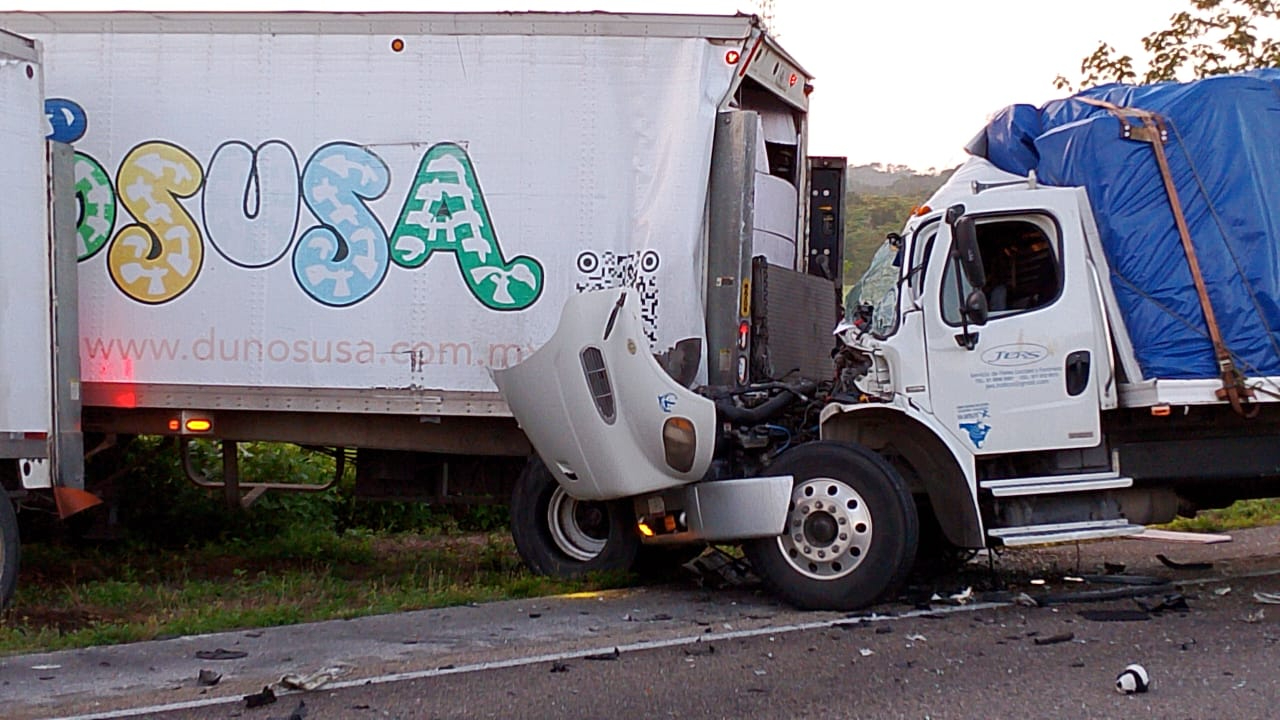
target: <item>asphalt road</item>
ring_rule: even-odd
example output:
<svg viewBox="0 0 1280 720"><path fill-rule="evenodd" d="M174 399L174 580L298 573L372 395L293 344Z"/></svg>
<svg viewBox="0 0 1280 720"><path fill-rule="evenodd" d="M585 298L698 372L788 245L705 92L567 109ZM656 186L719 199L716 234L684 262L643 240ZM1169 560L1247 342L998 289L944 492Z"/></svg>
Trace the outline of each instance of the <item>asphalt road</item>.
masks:
<svg viewBox="0 0 1280 720"><path fill-rule="evenodd" d="M1230 544L1207 546L1121 541L1006 554L999 562L1001 592L979 592L964 604L926 599L992 583L979 567L914 589L910 600L884 604L871 615L795 612L750 589L708 590L689 583L579 597L550 598L4 659L0 663L0 716L13 719L77 717L222 718L326 720L348 718L855 718L1274 718L1280 703L1280 607L1259 603L1253 593L1280 591L1280 559L1269 554L1280 538L1280 527L1238 533ZM1125 564L1124 576L1158 577L1171 581L1160 587L1065 579L1102 571L1104 563ZM1153 680L1149 693L1124 696L1113 690L1115 675L1134 661L1144 665ZM287 691L277 683L285 673L304 676L336 667L329 680L310 692ZM243 698L269 684L276 688L277 702L250 710ZM1169 568L1154 559L1157 552L1181 562L1212 563L1208 568ZM1009 602L1020 591L1054 603L1028 608ZM196 679L201 668L222 674L219 685L201 688ZM195 657L219 649L245 656L221 660ZM1142 596L1089 600L1095 591ZM1165 603L1169 609L1145 612L1139 606Z"/></svg>

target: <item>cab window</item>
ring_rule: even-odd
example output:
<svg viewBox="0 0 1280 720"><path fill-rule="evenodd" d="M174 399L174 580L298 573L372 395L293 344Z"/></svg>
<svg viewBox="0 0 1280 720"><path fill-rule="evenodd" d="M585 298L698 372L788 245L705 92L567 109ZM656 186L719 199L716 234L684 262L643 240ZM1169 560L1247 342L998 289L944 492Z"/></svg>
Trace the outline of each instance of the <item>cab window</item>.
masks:
<svg viewBox="0 0 1280 720"><path fill-rule="evenodd" d="M991 319L1028 312L1048 305L1056 299L1061 289L1062 281L1055 225L1046 217L980 220L976 227L978 244L987 280L982 289L987 298ZM971 289L952 262L944 276L941 303L943 318L950 325L961 325L959 302Z"/></svg>

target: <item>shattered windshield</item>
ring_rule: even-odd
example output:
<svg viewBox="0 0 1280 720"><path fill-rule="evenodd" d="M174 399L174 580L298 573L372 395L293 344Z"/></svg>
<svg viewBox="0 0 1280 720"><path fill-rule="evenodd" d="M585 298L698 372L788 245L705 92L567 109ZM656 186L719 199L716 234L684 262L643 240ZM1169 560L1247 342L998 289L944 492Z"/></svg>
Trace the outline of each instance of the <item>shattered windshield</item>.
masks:
<svg viewBox="0 0 1280 720"><path fill-rule="evenodd" d="M863 329L879 337L887 336L895 329L897 314L897 294L899 271L901 260L899 246L887 240L874 255L868 268L859 281L850 289L845 298L845 318L860 325Z"/></svg>

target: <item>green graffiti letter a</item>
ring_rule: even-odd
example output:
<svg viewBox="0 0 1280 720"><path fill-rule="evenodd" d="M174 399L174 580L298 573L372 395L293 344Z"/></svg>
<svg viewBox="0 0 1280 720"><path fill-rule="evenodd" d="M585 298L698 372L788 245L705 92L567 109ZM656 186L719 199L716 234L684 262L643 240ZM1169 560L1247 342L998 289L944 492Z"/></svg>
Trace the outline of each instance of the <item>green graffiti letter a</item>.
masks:
<svg viewBox="0 0 1280 720"><path fill-rule="evenodd" d="M454 253L469 291L484 305L495 310L520 310L531 306L540 295L543 285L543 268L537 260L522 255L507 262L504 258L470 158L462 147L453 143L440 143L430 148L424 156L390 239L392 261L405 268L420 268L436 251Z"/></svg>

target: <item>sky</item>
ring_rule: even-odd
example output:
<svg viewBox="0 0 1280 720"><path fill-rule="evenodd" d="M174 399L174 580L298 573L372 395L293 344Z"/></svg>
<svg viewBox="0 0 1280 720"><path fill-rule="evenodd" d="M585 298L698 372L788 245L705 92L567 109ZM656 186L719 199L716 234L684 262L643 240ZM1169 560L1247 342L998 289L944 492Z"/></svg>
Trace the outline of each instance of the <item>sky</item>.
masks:
<svg viewBox="0 0 1280 720"><path fill-rule="evenodd" d="M965 159L963 146L997 110L1014 103L1040 104L1065 94L1052 85L1058 74L1077 81L1081 60L1105 40L1122 52L1141 57L1141 37L1166 26L1172 13L1190 8L1190 0L1076 0L1067 4L1036 0L773 0L773 30L786 50L815 77L810 112L810 154L846 156L854 164L879 163L905 165L921 171L955 166ZM17 3L0 1L2 10L254 10L399 11L587 10L729 14L759 11L759 0L254 0L167 0L29 0Z"/></svg>

